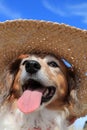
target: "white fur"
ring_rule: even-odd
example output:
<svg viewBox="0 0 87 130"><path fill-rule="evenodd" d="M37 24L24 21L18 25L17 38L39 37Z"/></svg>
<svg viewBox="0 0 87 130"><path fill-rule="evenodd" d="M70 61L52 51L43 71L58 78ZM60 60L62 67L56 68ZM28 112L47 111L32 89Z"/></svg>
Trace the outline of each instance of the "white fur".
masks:
<svg viewBox="0 0 87 130"><path fill-rule="evenodd" d="M2 109L0 111L0 130L35 130L32 128L37 127L41 128L41 130L48 130L46 129L50 128L50 130L52 130L56 127L60 128L58 129L61 130L66 130L67 128L65 124L66 124L65 119L65 114L67 113L63 112L52 111L45 108L42 109L32 113L25 115L27 114L24 114L17 109L15 111L11 111L9 107L7 108L8 107L3 108L2 106Z"/></svg>

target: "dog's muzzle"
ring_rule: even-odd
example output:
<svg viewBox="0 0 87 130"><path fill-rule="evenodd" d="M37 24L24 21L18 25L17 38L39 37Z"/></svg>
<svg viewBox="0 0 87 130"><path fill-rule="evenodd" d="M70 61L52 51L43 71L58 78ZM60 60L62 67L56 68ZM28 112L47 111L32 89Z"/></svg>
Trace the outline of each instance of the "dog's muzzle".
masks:
<svg viewBox="0 0 87 130"><path fill-rule="evenodd" d="M25 65L25 70L27 74L27 78L28 77L21 86L22 88L23 93L22 94L18 100L18 107L21 111L25 113L29 113L34 111L38 109L40 106L41 105L44 103L46 103L50 101L53 97L56 91L56 87L52 85L51 87L51 85L47 86L43 85L45 84L43 83L38 79L37 80L38 76L37 78L38 73L37 72L41 69L41 65L39 64L40 63L34 60L26 60L23 65Z"/></svg>
<svg viewBox="0 0 87 130"><path fill-rule="evenodd" d="M54 86L45 86L39 82L32 79L29 79L29 80L25 82L22 86L23 92L21 96L18 100L18 107L22 112L27 114L28 113L32 112L38 109L42 104L47 102L51 100L55 93L56 89Z"/></svg>
<svg viewBox="0 0 87 130"><path fill-rule="evenodd" d="M25 81L27 82L23 85L22 86L23 91L29 90L33 91L37 91L35 90L42 92L43 96L42 97L41 104L45 102L48 102L50 99L51 101L51 99L55 93L56 89L54 86L45 86L39 82L35 80L31 79L27 80L29 81Z"/></svg>

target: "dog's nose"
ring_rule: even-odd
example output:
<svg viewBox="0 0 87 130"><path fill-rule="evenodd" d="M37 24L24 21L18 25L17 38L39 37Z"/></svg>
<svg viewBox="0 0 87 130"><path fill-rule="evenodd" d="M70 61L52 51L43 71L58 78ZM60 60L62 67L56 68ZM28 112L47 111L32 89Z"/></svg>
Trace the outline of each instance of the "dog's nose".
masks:
<svg viewBox="0 0 87 130"><path fill-rule="evenodd" d="M41 67L41 66L37 61L33 60L28 60L30 61L26 61L25 66L26 72L31 73L29 74L33 74L39 71Z"/></svg>

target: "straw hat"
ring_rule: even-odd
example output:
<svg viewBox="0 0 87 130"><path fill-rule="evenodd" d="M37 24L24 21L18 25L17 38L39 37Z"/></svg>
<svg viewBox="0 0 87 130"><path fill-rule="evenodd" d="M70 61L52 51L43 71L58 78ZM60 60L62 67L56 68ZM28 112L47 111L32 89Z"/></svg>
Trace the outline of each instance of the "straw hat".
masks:
<svg viewBox="0 0 87 130"><path fill-rule="evenodd" d="M84 102L87 102L87 94L84 94L86 90L87 84L87 31L83 31L79 29L62 24L55 23L42 21L24 20L16 20L14 21L8 21L1 23L0 24L0 77L3 73L3 72L6 68L11 62L13 60L17 58L20 54L31 53L36 53L34 52L41 53L52 53L57 56L59 56L63 59L65 59L75 67L76 82L76 86L80 88L78 90L80 94L81 95L78 95L80 98L81 99L85 98Z"/></svg>

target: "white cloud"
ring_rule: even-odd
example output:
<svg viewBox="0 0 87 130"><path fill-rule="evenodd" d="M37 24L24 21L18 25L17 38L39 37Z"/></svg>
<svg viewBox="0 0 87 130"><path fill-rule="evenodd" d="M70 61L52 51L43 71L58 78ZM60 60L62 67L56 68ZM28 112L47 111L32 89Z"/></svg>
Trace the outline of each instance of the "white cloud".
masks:
<svg viewBox="0 0 87 130"><path fill-rule="evenodd" d="M12 10L3 3L3 1L0 1L0 14L2 14L7 17L9 18L7 19L14 19L21 18L21 14Z"/></svg>
<svg viewBox="0 0 87 130"><path fill-rule="evenodd" d="M83 3L75 5L70 5L68 8L71 12L72 15L81 16L82 17L82 21L85 23L87 23L87 3Z"/></svg>
<svg viewBox="0 0 87 130"><path fill-rule="evenodd" d="M71 4L67 3L69 4L64 3L64 5L62 2L62 7L57 0L56 4L51 3L50 0L43 0L43 4L45 8L46 8L50 11L62 17L78 16L80 16L82 21L83 22L87 24L87 2L83 3L85 2L78 4Z"/></svg>
<svg viewBox="0 0 87 130"><path fill-rule="evenodd" d="M45 8L46 8L52 12L61 16L65 16L65 12L58 7L56 7L56 6L51 4L51 3L46 0L43 0L43 4Z"/></svg>

